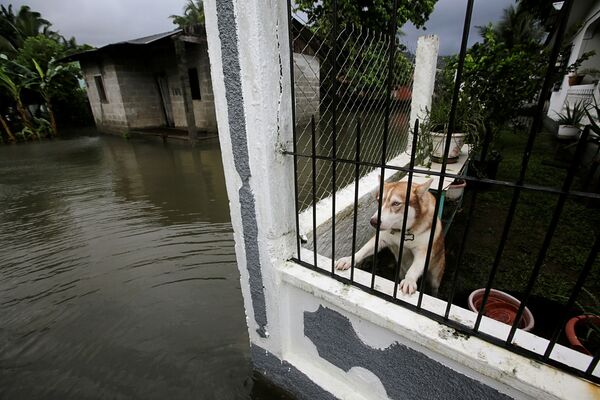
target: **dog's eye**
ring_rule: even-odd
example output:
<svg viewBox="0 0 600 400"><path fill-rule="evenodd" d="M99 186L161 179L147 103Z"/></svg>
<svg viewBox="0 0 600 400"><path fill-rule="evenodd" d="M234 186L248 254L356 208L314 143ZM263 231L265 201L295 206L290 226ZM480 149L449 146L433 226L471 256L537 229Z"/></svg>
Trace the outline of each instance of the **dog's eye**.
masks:
<svg viewBox="0 0 600 400"><path fill-rule="evenodd" d="M396 201L392 203L393 208L394 207L397 207L401 205L401 203Z"/></svg>

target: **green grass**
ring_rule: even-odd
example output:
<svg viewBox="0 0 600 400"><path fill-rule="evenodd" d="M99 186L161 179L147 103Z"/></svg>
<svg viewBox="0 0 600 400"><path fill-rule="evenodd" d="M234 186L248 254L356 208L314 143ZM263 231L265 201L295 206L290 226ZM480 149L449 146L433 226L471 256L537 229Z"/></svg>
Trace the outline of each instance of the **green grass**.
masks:
<svg viewBox="0 0 600 400"><path fill-rule="evenodd" d="M534 289L534 295L561 303L566 302L591 248L600 222L600 211L596 208L589 208L585 201L569 197L562 213L558 227L544 261ZM524 190L521 195L493 287L501 290L518 293L524 290L537 258L558 199L558 195ZM468 241L460 268L457 292L465 296L474 289L485 286L499 243L514 190L510 188L496 188L492 190L479 192ZM530 159L525 183L560 188L567 170L542 164L561 155L561 146L552 135L540 134L537 139ZM498 142L504 158L500 165L497 179L515 182L518 177L527 134L504 131ZM467 192L463 209L457 216L449 232L446 240L448 263L441 293L442 297L448 296L451 284L451 278L456 268L456 260L465 225L465 218L471 194ZM600 313L598 302L600 295L600 263L597 259L577 301L580 308L587 312ZM581 180L578 176L573 185L574 190L582 190ZM584 176L586 171L582 168L579 173Z"/></svg>

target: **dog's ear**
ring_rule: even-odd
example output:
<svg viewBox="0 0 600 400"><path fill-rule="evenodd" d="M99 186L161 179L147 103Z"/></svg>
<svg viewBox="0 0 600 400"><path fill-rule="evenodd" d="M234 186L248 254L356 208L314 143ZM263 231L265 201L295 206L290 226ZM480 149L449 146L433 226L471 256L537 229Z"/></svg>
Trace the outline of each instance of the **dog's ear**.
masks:
<svg viewBox="0 0 600 400"><path fill-rule="evenodd" d="M418 196L421 196L425 194L429 189L433 180L434 179L430 178L428 180L421 184L416 187L416 192Z"/></svg>

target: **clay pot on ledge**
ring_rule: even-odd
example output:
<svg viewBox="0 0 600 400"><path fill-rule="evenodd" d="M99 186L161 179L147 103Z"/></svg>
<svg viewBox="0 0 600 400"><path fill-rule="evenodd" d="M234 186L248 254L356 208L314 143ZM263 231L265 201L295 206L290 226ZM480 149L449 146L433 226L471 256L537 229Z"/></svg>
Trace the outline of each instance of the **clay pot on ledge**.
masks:
<svg viewBox="0 0 600 400"><path fill-rule="evenodd" d="M569 87L570 86L574 86L579 85L582 83L584 76L585 75L570 75L568 78Z"/></svg>
<svg viewBox="0 0 600 400"><path fill-rule="evenodd" d="M467 185L465 180L461 179L457 179L452 183L450 184L446 192L445 196L447 200L454 201L459 200L462 196L464 192L464 190L466 186Z"/></svg>
<svg viewBox="0 0 600 400"><path fill-rule="evenodd" d="M510 325L514 323L518 309L520 305L520 301L512 296L499 290L491 289L486 304L484 311L484 315L500 322ZM477 313L482 303L485 289L481 288L474 291L469 295L468 304L470 310ZM531 312L526 306L519 324L519 328L525 331L532 331L535 321Z"/></svg>
<svg viewBox="0 0 600 400"><path fill-rule="evenodd" d="M569 343L571 348L587 355L593 355L600 345L600 316L589 314L580 315L570 319L565 326L565 334Z"/></svg>
<svg viewBox="0 0 600 400"><path fill-rule="evenodd" d="M447 134L442 132L431 132L432 147L433 149L431 156L433 162L442 163L443 159ZM450 148L448 152L448 164L456 163L461 153L461 150L465 141L466 133L452 133L450 144Z"/></svg>

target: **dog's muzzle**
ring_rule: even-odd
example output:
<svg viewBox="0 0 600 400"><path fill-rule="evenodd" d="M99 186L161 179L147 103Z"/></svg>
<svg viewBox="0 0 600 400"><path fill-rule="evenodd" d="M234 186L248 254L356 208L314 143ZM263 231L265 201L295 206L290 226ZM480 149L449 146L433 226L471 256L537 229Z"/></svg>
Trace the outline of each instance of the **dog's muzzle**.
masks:
<svg viewBox="0 0 600 400"><path fill-rule="evenodd" d="M372 217L370 220L370 224L375 228L377 228L379 224L378 221L377 217Z"/></svg>

